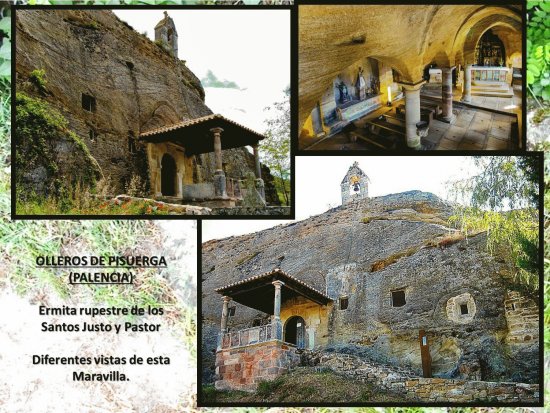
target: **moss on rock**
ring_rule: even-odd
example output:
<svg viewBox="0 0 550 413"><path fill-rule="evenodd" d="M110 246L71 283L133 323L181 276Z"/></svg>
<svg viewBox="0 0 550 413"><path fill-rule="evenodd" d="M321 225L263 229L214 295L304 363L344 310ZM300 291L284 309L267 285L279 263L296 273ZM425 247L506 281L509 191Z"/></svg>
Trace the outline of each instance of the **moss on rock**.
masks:
<svg viewBox="0 0 550 413"><path fill-rule="evenodd" d="M91 155L86 145L74 132L69 129L69 124L62 114L53 108L44 100L31 97L23 93L17 93L16 98L16 105L17 119L15 136L16 154L16 180L18 199L25 199L32 195L57 197L64 193L69 192L77 184L83 187L93 187L96 181L101 175L101 171L96 161Z"/></svg>

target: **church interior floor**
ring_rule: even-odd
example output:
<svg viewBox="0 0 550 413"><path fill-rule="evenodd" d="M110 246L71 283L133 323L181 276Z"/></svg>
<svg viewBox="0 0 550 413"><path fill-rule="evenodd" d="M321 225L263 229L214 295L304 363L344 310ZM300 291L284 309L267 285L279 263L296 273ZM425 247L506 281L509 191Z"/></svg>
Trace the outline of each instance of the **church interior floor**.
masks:
<svg viewBox="0 0 550 413"><path fill-rule="evenodd" d="M513 116L463 105L455 104L452 110L456 117L452 124L435 119L431 123L428 134L425 140L432 144L435 150L513 150L515 146L511 139L512 124L517 118ZM505 112L518 113L521 107L521 89L514 87L514 98L473 96L472 105ZM315 150L370 150L375 149L364 141L351 142L344 131L327 138L322 139L307 148ZM394 108L383 107L365 116L362 120L366 121L376 118L385 113L396 115ZM456 90L455 101L460 99L460 92ZM440 94L432 96L440 98Z"/></svg>

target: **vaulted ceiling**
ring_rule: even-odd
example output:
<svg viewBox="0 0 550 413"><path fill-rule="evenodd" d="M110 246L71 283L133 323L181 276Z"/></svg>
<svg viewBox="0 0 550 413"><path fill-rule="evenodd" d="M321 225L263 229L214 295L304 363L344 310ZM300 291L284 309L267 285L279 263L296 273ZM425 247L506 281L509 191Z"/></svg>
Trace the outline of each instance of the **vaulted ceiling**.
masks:
<svg viewBox="0 0 550 413"><path fill-rule="evenodd" d="M512 53L521 52L522 14L521 6L471 5L324 5L305 5L299 7L299 126L303 125L317 101L338 74L351 64L365 57L373 57L390 65L399 72L403 81L413 83L421 81L424 67L433 62L441 66L453 66L459 64L472 63L476 44L483 33L492 28L504 42L508 58Z"/></svg>

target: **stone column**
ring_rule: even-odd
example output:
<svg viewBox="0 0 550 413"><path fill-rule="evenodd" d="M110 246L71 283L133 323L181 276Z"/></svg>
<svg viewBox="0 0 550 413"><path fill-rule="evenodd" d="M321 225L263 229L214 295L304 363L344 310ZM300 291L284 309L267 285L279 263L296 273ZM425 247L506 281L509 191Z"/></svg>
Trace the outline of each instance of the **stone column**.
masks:
<svg viewBox="0 0 550 413"><path fill-rule="evenodd" d="M472 64L466 64L464 71L464 84L463 95L461 100L466 103L472 102L471 101L471 76Z"/></svg>
<svg viewBox="0 0 550 413"><path fill-rule="evenodd" d="M256 178L261 179L261 168L260 163L259 152L258 143L257 143L253 145L252 146L254 155L255 163L255 170Z"/></svg>
<svg viewBox="0 0 550 413"><path fill-rule="evenodd" d="M264 182L261 176L261 167L259 155L259 150L257 142L256 144L252 145L255 161L255 176L256 174L255 186L262 199L265 201L265 189Z"/></svg>
<svg viewBox="0 0 550 413"><path fill-rule="evenodd" d="M221 326L221 333L223 334L227 332L227 325L229 310L229 303L231 300L231 298L227 296L223 296L223 305L222 309Z"/></svg>
<svg viewBox="0 0 550 413"><path fill-rule="evenodd" d="M452 123L454 119L452 108L453 106L453 94L452 73L454 66L449 68L442 68L442 116L441 120L448 123Z"/></svg>
<svg viewBox="0 0 550 413"><path fill-rule="evenodd" d="M274 303L274 307L273 330L273 338L278 340L282 340L282 327L280 319L281 301L281 288L284 284L281 280L276 280L271 283L275 286Z"/></svg>
<svg viewBox="0 0 550 413"><path fill-rule="evenodd" d="M420 137L417 133L417 123L421 121L420 104L420 89L425 82L421 82L415 85L403 84L402 85L405 91L405 100L406 136L407 146L412 149L421 149L421 142Z"/></svg>
<svg viewBox="0 0 550 413"><path fill-rule="evenodd" d="M210 131L213 135L214 144L215 162L214 185L215 191L215 195L219 197L227 197L226 190L226 181L225 174L223 170L222 155L221 134L224 129L218 127L210 129Z"/></svg>

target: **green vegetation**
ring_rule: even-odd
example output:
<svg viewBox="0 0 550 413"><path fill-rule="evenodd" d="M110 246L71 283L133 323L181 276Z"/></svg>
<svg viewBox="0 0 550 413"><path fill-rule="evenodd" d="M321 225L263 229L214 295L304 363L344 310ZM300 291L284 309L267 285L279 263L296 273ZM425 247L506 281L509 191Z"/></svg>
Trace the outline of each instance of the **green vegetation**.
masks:
<svg viewBox="0 0 550 413"><path fill-rule="evenodd" d="M11 80L11 10L6 7L2 7L2 17L0 21L0 86L3 90L6 86L9 87Z"/></svg>
<svg viewBox="0 0 550 413"><path fill-rule="evenodd" d="M527 37L527 85L530 92L535 99L541 98L546 101L550 100L550 0L527 1L528 20Z"/></svg>
<svg viewBox="0 0 550 413"><path fill-rule="evenodd" d="M402 401L402 396L381 391L370 384L337 375L329 370L321 372L317 372L312 368L301 367L279 377L273 381L264 381L259 383L256 393L247 393L240 391L218 391L212 386L203 386L203 395L205 402L215 403L273 403L314 402L320 400L335 403L369 403ZM351 413L353 410L366 413L377 412L372 408L362 408L360 409L345 409ZM318 409L319 413L332 411L337 409ZM293 408L294 413L299 410Z"/></svg>
<svg viewBox="0 0 550 413"><path fill-rule="evenodd" d="M45 93L46 89L46 86L47 82L45 78L45 70L43 69L36 69L31 72L29 76L29 80L34 84L41 93Z"/></svg>
<svg viewBox="0 0 550 413"><path fill-rule="evenodd" d="M28 96L22 93L16 93L16 106L18 126L15 138L17 171L15 178L17 183L18 197L17 202L23 202L32 200L36 184L29 179L28 174L34 171L40 171L40 180L44 187L43 191L46 198L52 198L62 205L64 200L78 188L83 189L93 187L100 173L97 163L93 158L84 142L69 128L68 121L45 101ZM57 160L56 144L60 142L69 142L75 150L73 157L75 164L71 170L60 171ZM36 78L41 79L39 73Z"/></svg>
<svg viewBox="0 0 550 413"><path fill-rule="evenodd" d="M259 252L261 251L257 251L251 254L248 254L238 259L235 266L239 266L251 260L261 253Z"/></svg>
<svg viewBox="0 0 550 413"><path fill-rule="evenodd" d="M290 189L288 184L290 177L290 86L284 92L284 100L275 103L264 110L271 111L272 115L266 122L266 128L265 135L268 137L261 142L261 159L263 163L269 167L271 172L274 176L276 189L284 205L290 205Z"/></svg>
<svg viewBox="0 0 550 413"><path fill-rule="evenodd" d="M28 0L28 4L33 5L65 5L69 4L82 5L98 5L96 4L105 5L212 5L217 4L217 0L87 0L83 1L79 0ZM244 5L255 5L259 4L260 0L243 0ZM280 4L282 0L273 0L271 4ZM232 4L233 0L226 0L225 3Z"/></svg>
<svg viewBox="0 0 550 413"><path fill-rule="evenodd" d="M18 200L16 205L17 213L21 215L169 215L169 209L153 200L136 200L129 202L119 202L115 199L103 201L94 198L92 193L76 191L59 198L54 197L42 198L34 197L28 200L22 201Z"/></svg>
<svg viewBox="0 0 550 413"><path fill-rule="evenodd" d="M466 207L456 204L455 213L449 219L450 226L457 228L467 237L483 231L487 233L487 248L490 253L503 258L515 265L510 274L503 275L512 287L532 297L538 297L539 290L538 256L539 252L538 235L538 182L539 178L535 157L512 157L477 157L474 162L481 172L471 178L454 183L451 190L456 198L469 203Z"/></svg>
<svg viewBox="0 0 550 413"><path fill-rule="evenodd" d="M224 88L242 90L237 84L236 82L227 80L226 79L222 80L218 79L216 75L209 69L206 75L201 81L203 87Z"/></svg>

